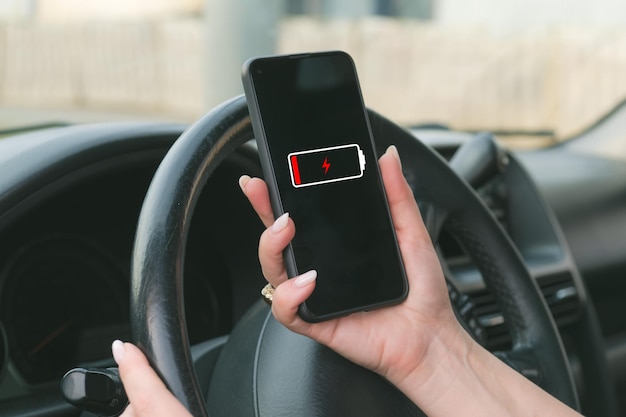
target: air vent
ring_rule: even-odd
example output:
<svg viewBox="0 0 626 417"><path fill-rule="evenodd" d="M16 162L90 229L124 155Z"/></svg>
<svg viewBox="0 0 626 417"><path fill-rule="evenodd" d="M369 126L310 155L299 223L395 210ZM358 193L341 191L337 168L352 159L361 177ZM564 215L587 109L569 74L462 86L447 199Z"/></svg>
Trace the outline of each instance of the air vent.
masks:
<svg viewBox="0 0 626 417"><path fill-rule="evenodd" d="M497 303L493 295L485 289L468 295L475 307L474 313L478 320L480 325L484 328L487 342L486 347L490 350L507 350L511 348L511 338L505 323L504 318Z"/></svg>
<svg viewBox="0 0 626 417"><path fill-rule="evenodd" d="M578 318L581 312L581 305L577 288L569 270L556 273L540 277L537 281L540 287L542 293L550 309L555 321L559 326L573 322Z"/></svg>
<svg viewBox="0 0 626 417"><path fill-rule="evenodd" d="M580 316L580 303L577 289L570 272L564 271L557 273L540 277L538 281L541 291L556 323L560 326L573 322ZM491 350L499 350L511 348L511 340L502 314L492 294L486 290L482 290L469 295L475 307L475 314L480 324L485 330L487 342L487 347Z"/></svg>

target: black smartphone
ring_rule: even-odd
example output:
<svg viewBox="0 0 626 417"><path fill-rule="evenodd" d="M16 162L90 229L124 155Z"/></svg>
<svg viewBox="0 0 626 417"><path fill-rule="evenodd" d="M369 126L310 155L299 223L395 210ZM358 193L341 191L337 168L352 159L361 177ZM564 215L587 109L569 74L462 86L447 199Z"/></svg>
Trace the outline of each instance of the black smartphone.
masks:
<svg viewBox="0 0 626 417"><path fill-rule="evenodd" d="M310 322L317 322L359 311L365 311L401 302L408 294L408 285L377 161L373 139L353 60L348 54L338 51L253 58L244 63L243 83L263 170L275 216L288 212L296 225L296 235L283 255L290 278L312 269L317 270L318 276L315 291L300 307L299 316Z"/></svg>

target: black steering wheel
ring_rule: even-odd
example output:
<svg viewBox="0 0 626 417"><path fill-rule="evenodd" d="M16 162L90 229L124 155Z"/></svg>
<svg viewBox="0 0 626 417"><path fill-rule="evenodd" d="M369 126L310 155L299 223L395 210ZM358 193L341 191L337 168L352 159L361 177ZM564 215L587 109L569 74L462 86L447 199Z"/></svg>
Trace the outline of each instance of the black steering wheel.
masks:
<svg viewBox="0 0 626 417"><path fill-rule="evenodd" d="M304 337L291 333L273 319L268 308L261 303L254 305L231 334L214 370L207 401L207 393L201 392L195 376L186 332L183 298L183 262L188 231L196 202L204 184L224 158L236 148L254 137L244 97L238 97L223 104L201 119L184 132L165 157L153 179L144 202L137 230L132 270L131 323L134 337L168 387L194 416L223 415L233 416L334 415L402 416L423 415L412 403L382 378L349 362L328 349ZM579 409L578 399L565 353L555 325L537 286L510 240L470 187L453 172L444 160L406 131L374 112L370 112L370 121L379 153L392 143L396 145L402 158L404 173L421 205L429 232L435 243L443 228L460 241L481 271L487 286L497 299L512 336L512 349L498 356L529 376L547 391L575 409Z"/></svg>

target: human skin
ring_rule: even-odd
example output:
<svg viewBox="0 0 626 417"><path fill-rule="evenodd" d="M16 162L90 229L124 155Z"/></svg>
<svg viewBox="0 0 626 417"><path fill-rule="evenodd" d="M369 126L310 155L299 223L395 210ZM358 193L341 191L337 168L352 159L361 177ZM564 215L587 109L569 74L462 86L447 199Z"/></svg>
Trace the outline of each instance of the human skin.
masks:
<svg viewBox="0 0 626 417"><path fill-rule="evenodd" d="M320 323L306 323L297 314L298 306L315 290L316 272L310 271L288 280L281 253L297 233L295 224L287 213L275 220L270 205L267 186L261 179L244 176L239 180L242 190L267 228L262 234L259 243L259 258L264 276L276 288L271 309L277 320L293 331L307 336L329 347L353 362L379 373L402 391L428 415L446 417L462 414L466 416L574 416L578 414L510 368L473 340L458 323L450 304L446 285L439 261L421 217L411 190L402 174L400 160L396 148L392 147L380 158L379 164L401 253L409 282L409 296L401 304L372 311L359 313ZM139 349L128 343L114 342L113 351L131 404L125 412L123 417L172 416L188 416L187 411L167 390L156 375Z"/></svg>

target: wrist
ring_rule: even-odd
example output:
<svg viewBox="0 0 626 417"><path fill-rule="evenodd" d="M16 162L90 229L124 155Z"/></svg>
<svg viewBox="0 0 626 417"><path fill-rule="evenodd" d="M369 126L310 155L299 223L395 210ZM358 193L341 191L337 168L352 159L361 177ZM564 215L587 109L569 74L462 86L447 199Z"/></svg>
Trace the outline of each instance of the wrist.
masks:
<svg viewBox="0 0 626 417"><path fill-rule="evenodd" d="M478 413L480 409L472 409L478 404L485 404L486 398L481 397L490 395L482 385L483 373L494 365L491 358L498 364L504 365L475 341L461 326L458 322L454 321L439 329L434 333L431 341L421 360L409 373L390 376L389 380L414 402L429 416L441 416L454 415L453 411L458 409L459 404L465 404L464 409L468 415L483 415Z"/></svg>
<svg viewBox="0 0 626 417"><path fill-rule="evenodd" d="M456 323L440 331L433 337L428 349L418 365L400 379L388 378L425 413L431 417L456 415L461 408L466 416L496 415L501 416L531 416L540 415L563 416L580 416L576 413L509 367L476 342Z"/></svg>
<svg viewBox="0 0 626 417"><path fill-rule="evenodd" d="M413 367L397 370L386 375L387 379L418 404L422 406L427 403L436 402L447 392L449 387L457 381L460 374L470 372L472 368L471 357L477 349L482 349L461 326L458 322L454 321L431 332L431 340L421 358Z"/></svg>

